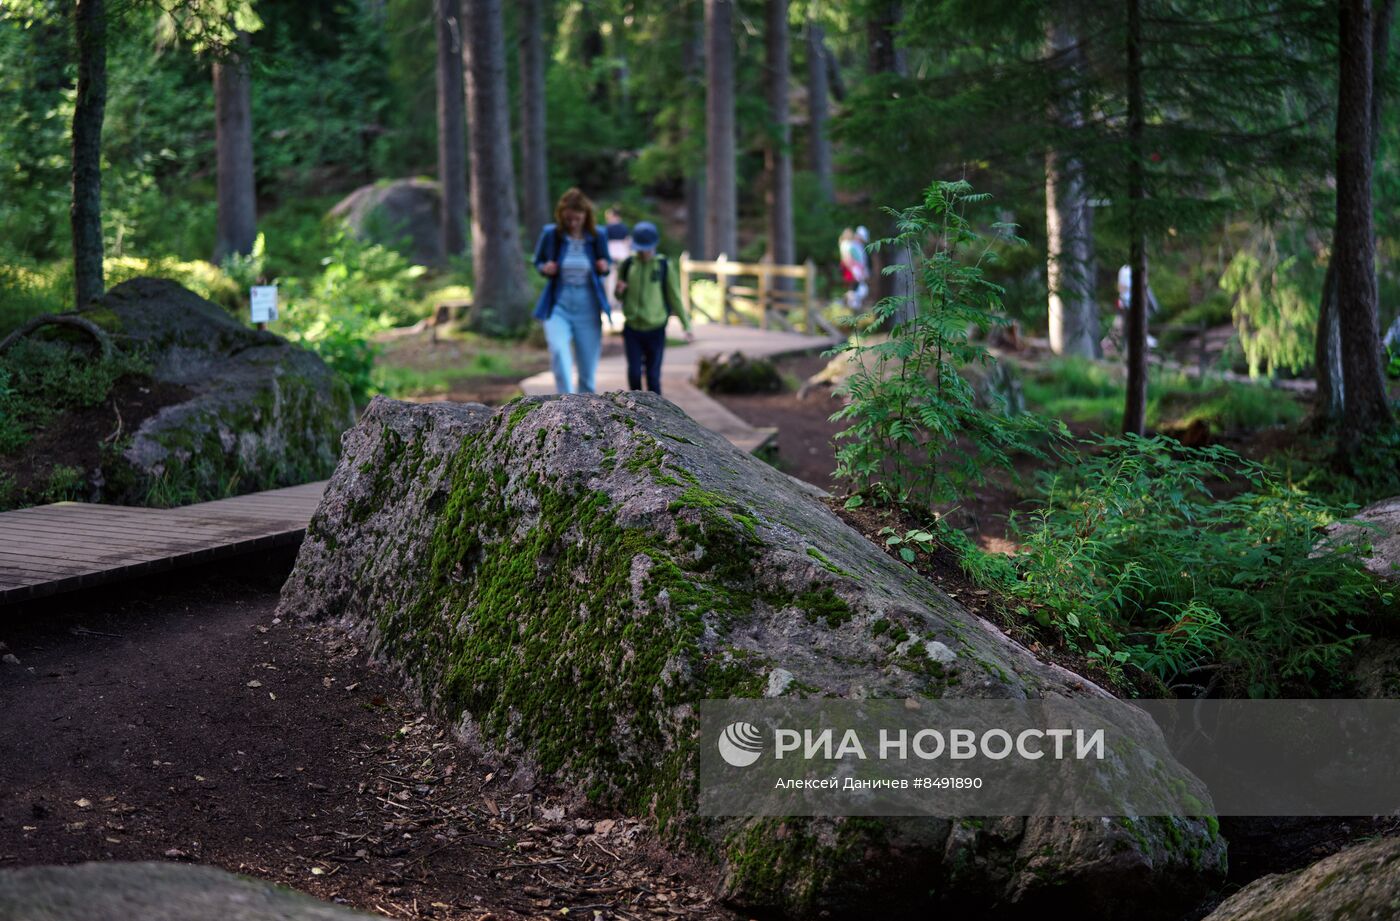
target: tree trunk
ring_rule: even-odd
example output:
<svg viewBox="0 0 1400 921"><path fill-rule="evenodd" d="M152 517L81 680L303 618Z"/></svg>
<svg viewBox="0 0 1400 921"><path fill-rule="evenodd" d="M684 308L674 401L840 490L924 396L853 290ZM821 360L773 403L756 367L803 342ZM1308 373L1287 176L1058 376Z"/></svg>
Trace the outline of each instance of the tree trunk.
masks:
<svg viewBox="0 0 1400 921"><path fill-rule="evenodd" d="M1142 34L1140 0L1127 0L1127 59L1129 156L1128 169L1128 223L1130 250L1131 286L1126 336L1127 342L1128 368L1123 427L1124 434L1145 435L1147 396L1146 327L1148 285L1146 243L1142 212L1146 196L1143 137L1145 120L1142 81Z"/></svg>
<svg viewBox="0 0 1400 921"><path fill-rule="evenodd" d="M1098 309L1094 294L1095 267L1092 218L1082 161L1052 149L1046 151L1046 213L1049 338L1053 353L1095 358L1101 354ZM1083 64L1077 37L1061 26L1050 26L1047 45L1057 83L1049 118L1062 129L1075 129L1083 123L1074 83Z"/></svg>
<svg viewBox="0 0 1400 921"><path fill-rule="evenodd" d="M1324 279L1315 344L1315 375L1317 386L1317 395L1315 409L1321 422L1332 422L1341 418L1345 404L1345 388L1343 378L1338 314L1336 306L1336 284L1335 259L1329 261Z"/></svg>
<svg viewBox="0 0 1400 921"><path fill-rule="evenodd" d="M525 226L535 233L551 220L551 208L548 183L546 144L545 64L542 36L541 0L522 0L520 7L520 31L521 161Z"/></svg>
<svg viewBox="0 0 1400 921"><path fill-rule="evenodd" d="M734 260L738 254L737 231L734 44L733 33L733 0L705 0L706 62L707 170L706 174L707 216L706 256L712 259L722 254Z"/></svg>
<svg viewBox="0 0 1400 921"><path fill-rule="evenodd" d="M895 29L900 21L902 13L900 0L872 0L867 24L868 46L868 65L870 73L905 73L905 53L896 42Z"/></svg>
<svg viewBox="0 0 1400 921"><path fill-rule="evenodd" d="M1345 400L1339 444L1343 450L1355 445L1391 420L1382 367L1371 199L1372 161L1371 127L1372 107L1372 10L1370 0L1341 0L1339 7L1339 96L1336 137L1337 153L1337 209L1333 258L1336 274L1336 300Z"/></svg>
<svg viewBox="0 0 1400 921"><path fill-rule="evenodd" d="M1315 342L1315 377L1317 385L1316 412L1322 422L1334 422L1342 417L1345 404L1345 388L1343 380L1339 322L1336 307L1335 264L1330 260L1325 277ZM1372 30L1372 64L1370 126L1370 149L1373 162L1378 153L1386 67L1388 63L1389 38L1396 11L1396 0L1384 0L1375 12Z"/></svg>
<svg viewBox="0 0 1400 921"><path fill-rule="evenodd" d="M768 252L771 261L780 265L792 265L795 261L792 191L791 129L789 122L789 59L788 0L767 0L766 63L766 86L771 124L765 151Z"/></svg>
<svg viewBox="0 0 1400 921"><path fill-rule="evenodd" d="M900 21L901 5L895 0L875 0L870 7L870 18L867 22L868 64L872 74L887 73L903 76L905 69L905 55L896 43L894 31ZM912 254L903 248L888 248L869 254L870 274L868 283L871 294L878 300L890 297L904 299L904 306L891 318L891 325L896 326L912 317L918 308L909 299L914 289L912 276L908 270L885 274L886 266L912 266ZM896 228L891 218L882 218L883 228L877 224L875 237L895 234Z"/></svg>
<svg viewBox="0 0 1400 921"><path fill-rule="evenodd" d="M826 126L829 110L829 84L823 28L813 19L809 19L806 25L808 99L809 111L808 134L809 165L816 178L823 201L830 202L834 200L834 185L830 143Z"/></svg>
<svg viewBox="0 0 1400 921"><path fill-rule="evenodd" d="M215 58L212 65L215 101L217 185L217 228L213 260L217 265L230 255L250 255L256 242L257 224L253 140L251 109L251 74L247 54L249 39L247 33L240 32L231 45Z"/></svg>
<svg viewBox="0 0 1400 921"><path fill-rule="evenodd" d="M468 119L470 127L470 188L472 249L474 273L474 298L478 316L486 318L487 324L505 330L521 329L530 318L530 291L525 272L525 256L521 246L511 145L501 0L464 0L466 36L463 46L467 70Z"/></svg>
<svg viewBox="0 0 1400 921"><path fill-rule="evenodd" d="M440 231L443 250L448 256L462 255L466 249L466 224L468 211L466 145L464 69L461 0L435 0L434 14L437 54L436 80L437 102L438 174L441 195Z"/></svg>
<svg viewBox="0 0 1400 921"><path fill-rule="evenodd" d="M685 96L685 130L688 136L700 124L704 114L696 100L700 95L704 80L704 27L703 4L700 0L693 0L685 9L687 38L682 47L684 73L691 90ZM708 165L691 156L689 144L685 144L687 161L684 188L686 207L686 249L694 258L703 258L707 255L706 232L706 191L704 175Z"/></svg>
<svg viewBox="0 0 1400 921"><path fill-rule="evenodd" d="M80 310L104 293L101 209L101 138L106 98L106 16L103 0L77 0L74 12L74 29L77 57L77 93L72 124L72 194L70 214L74 263L75 303Z"/></svg>

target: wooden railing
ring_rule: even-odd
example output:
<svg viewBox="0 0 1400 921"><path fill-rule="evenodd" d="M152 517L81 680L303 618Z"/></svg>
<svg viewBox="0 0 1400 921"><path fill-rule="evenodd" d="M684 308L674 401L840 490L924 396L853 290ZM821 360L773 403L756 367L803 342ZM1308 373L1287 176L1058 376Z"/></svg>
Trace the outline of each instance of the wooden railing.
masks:
<svg viewBox="0 0 1400 921"><path fill-rule="evenodd" d="M730 324L749 323L763 329L776 325L788 331L799 331L793 320L800 317L803 331L812 336L824 331L828 336L841 336L840 331L820 314L816 290L817 266L809 259L804 265L782 265L770 263L745 263L729 261L723 254L713 261L692 260L687 253L682 253L679 267L681 296L687 309L714 322ZM691 283L696 275L712 276L719 282L720 300L718 317L698 308L691 299ZM739 279L752 279L752 284L735 284ZM802 284L774 284L779 279Z"/></svg>

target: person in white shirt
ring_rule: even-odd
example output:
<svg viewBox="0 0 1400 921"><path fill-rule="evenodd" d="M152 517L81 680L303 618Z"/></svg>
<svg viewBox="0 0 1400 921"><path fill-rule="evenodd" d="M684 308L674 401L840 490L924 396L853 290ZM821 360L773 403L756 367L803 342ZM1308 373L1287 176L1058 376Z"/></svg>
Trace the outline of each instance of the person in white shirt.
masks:
<svg viewBox="0 0 1400 921"><path fill-rule="evenodd" d="M1124 264L1119 270L1117 278L1117 310L1114 323L1114 337L1119 342L1125 342L1126 334L1127 315L1131 302L1132 278L1132 269L1130 265ZM1149 321L1160 310L1160 306L1149 284L1147 288L1147 317ZM1150 350L1158 345L1156 338L1148 334L1145 343Z"/></svg>

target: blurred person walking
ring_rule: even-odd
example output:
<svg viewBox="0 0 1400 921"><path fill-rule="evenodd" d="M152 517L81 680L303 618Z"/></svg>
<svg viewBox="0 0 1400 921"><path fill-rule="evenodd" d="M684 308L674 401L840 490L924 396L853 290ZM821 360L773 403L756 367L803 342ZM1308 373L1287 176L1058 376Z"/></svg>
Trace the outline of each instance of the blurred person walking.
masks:
<svg viewBox="0 0 1400 921"><path fill-rule="evenodd" d="M680 295L678 276L665 256L655 253L660 238L656 225L640 221L632 231L632 253L618 265L616 290L625 322L623 330L629 389L641 390L644 376L647 390L661 394L661 368L666 342L666 330L670 316L675 315L681 322L688 342L693 340L691 321Z"/></svg>
<svg viewBox="0 0 1400 921"><path fill-rule="evenodd" d="M537 270L549 280L536 305L534 317L542 321L558 393L596 392L596 372L601 350L603 317L612 315L602 280L610 271L611 263L606 239L596 226L593 203L578 188L570 188L560 199L555 210L555 223L545 226L538 240L533 260Z"/></svg>

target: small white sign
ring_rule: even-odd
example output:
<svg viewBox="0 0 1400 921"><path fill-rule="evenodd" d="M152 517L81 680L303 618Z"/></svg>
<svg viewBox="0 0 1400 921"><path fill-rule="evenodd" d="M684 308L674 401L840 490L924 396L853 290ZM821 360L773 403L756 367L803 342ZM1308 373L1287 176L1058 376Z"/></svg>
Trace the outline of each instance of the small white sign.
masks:
<svg viewBox="0 0 1400 921"><path fill-rule="evenodd" d="M268 323L274 321L278 318L277 296L277 286L272 285L254 286L250 288L251 318L253 323Z"/></svg>

